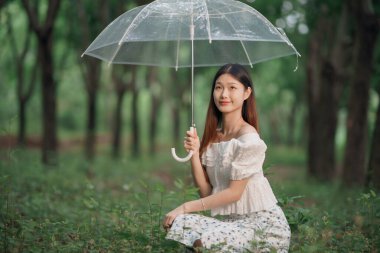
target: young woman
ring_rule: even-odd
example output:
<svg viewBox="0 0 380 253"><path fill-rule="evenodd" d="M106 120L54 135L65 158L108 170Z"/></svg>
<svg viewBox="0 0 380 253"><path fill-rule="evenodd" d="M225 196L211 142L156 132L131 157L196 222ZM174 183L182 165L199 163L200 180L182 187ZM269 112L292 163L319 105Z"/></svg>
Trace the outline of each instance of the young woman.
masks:
<svg viewBox="0 0 380 253"><path fill-rule="evenodd" d="M203 137L200 143L196 132L192 133L188 131L184 146L188 150L192 150L194 154L191 160L192 172L195 184L199 189L201 199L184 203L167 214L163 221L163 225L168 231L166 238L178 241L197 250L202 248L209 249L213 252L268 252L272 250L279 252L288 252L290 237L290 228L282 210L278 205L269 183L263 173L262 167L265 157L266 145L259 135L258 120L252 83L248 73L240 64L227 64L219 69L214 78ZM211 217L189 213L211 209Z"/></svg>

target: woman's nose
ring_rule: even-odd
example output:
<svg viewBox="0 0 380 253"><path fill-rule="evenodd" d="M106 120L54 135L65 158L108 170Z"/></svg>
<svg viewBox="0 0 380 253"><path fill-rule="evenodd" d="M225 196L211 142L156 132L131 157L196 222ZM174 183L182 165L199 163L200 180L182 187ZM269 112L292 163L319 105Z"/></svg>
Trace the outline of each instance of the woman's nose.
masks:
<svg viewBox="0 0 380 253"><path fill-rule="evenodd" d="M228 93L227 89L223 89L221 93L221 97L224 98L228 97Z"/></svg>

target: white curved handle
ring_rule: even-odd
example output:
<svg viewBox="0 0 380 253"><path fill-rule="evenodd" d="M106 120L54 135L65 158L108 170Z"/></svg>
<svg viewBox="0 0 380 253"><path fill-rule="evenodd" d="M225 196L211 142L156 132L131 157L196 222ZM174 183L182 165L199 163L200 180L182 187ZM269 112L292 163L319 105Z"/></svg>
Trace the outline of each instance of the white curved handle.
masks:
<svg viewBox="0 0 380 253"><path fill-rule="evenodd" d="M190 160L193 154L193 151L190 151L186 157L182 158L181 158L176 155L175 148L171 148L172 155L174 159L180 162L186 162Z"/></svg>
<svg viewBox="0 0 380 253"><path fill-rule="evenodd" d="M175 148L171 148L171 151L173 158L179 162L186 162L190 160L193 154L193 151L190 151L186 157L182 158L181 158L176 155ZM194 127L190 127L190 131L194 133Z"/></svg>

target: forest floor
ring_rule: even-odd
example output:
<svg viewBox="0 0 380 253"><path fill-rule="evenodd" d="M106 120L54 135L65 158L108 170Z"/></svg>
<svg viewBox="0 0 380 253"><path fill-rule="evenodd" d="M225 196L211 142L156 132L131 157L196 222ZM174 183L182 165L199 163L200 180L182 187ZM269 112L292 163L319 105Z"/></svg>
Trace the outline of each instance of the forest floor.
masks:
<svg viewBox="0 0 380 253"><path fill-rule="evenodd" d="M161 221L165 213L185 201L197 198L197 190L193 188L189 165L175 162L171 157L168 146L153 157L145 154L138 158L126 155L117 160L111 159L108 151L102 149L93 162L83 160L82 143L70 138L66 150L60 150L59 164L53 168L40 165L40 153L38 149L18 149L8 145L0 151L0 249L5 252L179 252L183 252L183 247L175 242L164 240L165 233L161 226ZM337 182L323 183L307 178L304 149L283 147L269 147L267 154L264 170L285 213L292 230L290 252L378 252L380 248L380 196L370 189L346 189Z"/></svg>

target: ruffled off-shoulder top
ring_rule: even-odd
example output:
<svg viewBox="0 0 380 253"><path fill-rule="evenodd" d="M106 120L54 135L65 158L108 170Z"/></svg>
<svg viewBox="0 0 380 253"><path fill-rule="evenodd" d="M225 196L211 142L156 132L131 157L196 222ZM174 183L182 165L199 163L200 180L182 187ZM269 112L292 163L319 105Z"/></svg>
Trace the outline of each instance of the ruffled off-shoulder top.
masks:
<svg viewBox="0 0 380 253"><path fill-rule="evenodd" d="M264 176L262 166L265 159L265 154L267 147L265 143L260 137L258 133L248 133L233 139L216 143L212 143L207 147L206 151L202 154L201 161L205 167L213 189L212 194L216 193L228 188L231 180L239 180L249 178L247 185L240 199L236 202L220 207L211 210L211 216L219 215L244 214L268 209L274 206L277 202L267 178Z"/></svg>

